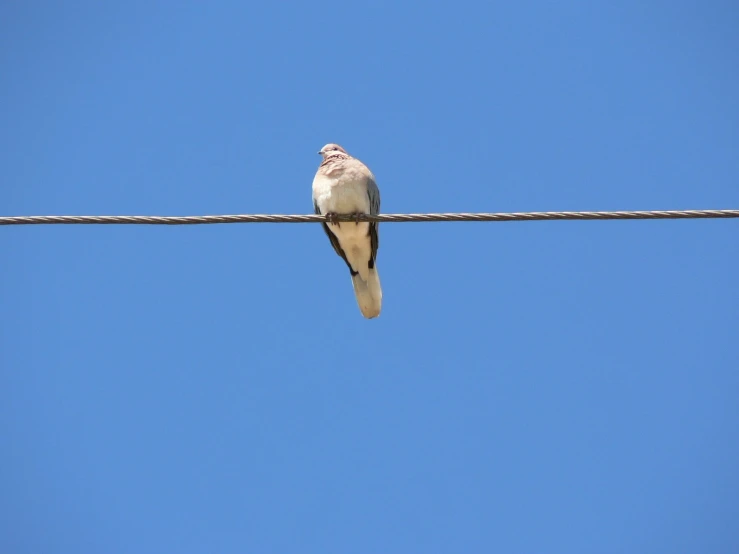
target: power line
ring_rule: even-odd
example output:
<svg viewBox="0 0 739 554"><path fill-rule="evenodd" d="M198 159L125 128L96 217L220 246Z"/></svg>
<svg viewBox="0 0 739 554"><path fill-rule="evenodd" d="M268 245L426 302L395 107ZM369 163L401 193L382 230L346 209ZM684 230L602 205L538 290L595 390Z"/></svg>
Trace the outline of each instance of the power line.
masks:
<svg viewBox="0 0 739 554"><path fill-rule="evenodd" d="M623 220L739 218L739 210L674 210L668 211L530 212L498 213L439 213L419 214L339 215L333 220L340 222L370 221L377 222L451 222L455 221L488 222L518 221L569 220ZM78 224L133 224L156 225L183 225L245 223L316 223L329 221L328 217L323 215L282 215L251 214L247 215L166 216L127 216L123 215L111 216L24 216L0 217L0 225Z"/></svg>

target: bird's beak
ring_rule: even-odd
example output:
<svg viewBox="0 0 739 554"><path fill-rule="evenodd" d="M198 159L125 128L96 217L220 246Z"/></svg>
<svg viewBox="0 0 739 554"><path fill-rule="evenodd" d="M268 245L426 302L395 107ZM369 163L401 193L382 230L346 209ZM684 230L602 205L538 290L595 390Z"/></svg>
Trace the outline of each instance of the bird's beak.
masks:
<svg viewBox="0 0 739 554"><path fill-rule="evenodd" d="M323 153L322 149L321 151L318 151L319 156L320 155L324 154Z"/></svg>

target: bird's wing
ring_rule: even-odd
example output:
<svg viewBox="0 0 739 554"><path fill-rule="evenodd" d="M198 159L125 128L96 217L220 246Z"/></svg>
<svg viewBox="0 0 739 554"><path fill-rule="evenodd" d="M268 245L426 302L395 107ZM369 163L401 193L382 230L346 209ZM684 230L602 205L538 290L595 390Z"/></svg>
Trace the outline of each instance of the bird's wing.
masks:
<svg viewBox="0 0 739 554"><path fill-rule="evenodd" d="M370 205L370 215L376 215L380 213L380 192L373 175L370 173L367 179L367 189ZM375 222L370 222L369 227L369 231L371 246L371 257L372 259L370 267L374 267L374 264L379 246L379 223Z"/></svg>
<svg viewBox="0 0 739 554"><path fill-rule="evenodd" d="M349 263L343 250L338 239L335 234L331 231L326 223L321 223L323 229L330 241L332 246L337 254L344 260L353 276L356 273ZM314 209L315 213L319 215L323 215L317 203L314 199Z"/></svg>

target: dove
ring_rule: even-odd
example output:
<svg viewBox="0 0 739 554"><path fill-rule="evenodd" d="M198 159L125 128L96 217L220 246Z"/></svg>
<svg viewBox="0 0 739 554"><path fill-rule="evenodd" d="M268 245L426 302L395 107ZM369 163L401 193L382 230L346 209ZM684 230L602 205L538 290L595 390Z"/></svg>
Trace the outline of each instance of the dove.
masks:
<svg viewBox="0 0 739 554"><path fill-rule="evenodd" d="M379 245L378 222L346 222L330 221L338 214L378 214L380 207L380 194L373 174L365 164L350 155L338 144L328 143L318 152L323 158L312 184L313 201L315 213L328 216L330 223L321 223L335 251L344 261L349 269L358 306L363 316L370 319L381 315L382 293L376 262L377 252Z"/></svg>

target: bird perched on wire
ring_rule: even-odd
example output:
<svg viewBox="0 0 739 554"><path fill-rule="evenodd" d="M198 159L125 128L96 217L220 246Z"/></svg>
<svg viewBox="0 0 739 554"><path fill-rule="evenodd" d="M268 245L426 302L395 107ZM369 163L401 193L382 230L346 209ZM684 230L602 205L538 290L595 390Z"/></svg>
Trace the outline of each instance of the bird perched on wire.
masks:
<svg viewBox="0 0 739 554"><path fill-rule="evenodd" d="M378 222L340 222L333 220L338 214L378 214L380 207L380 194L373 174L365 164L350 155L339 145L331 143L324 146L319 152L323 159L314 178L312 186L315 213L325 215L333 222L321 224L336 252L344 261L350 270L355 295L361 312L365 318L379 317L382 301L382 291L376 265L376 258L379 245Z"/></svg>

